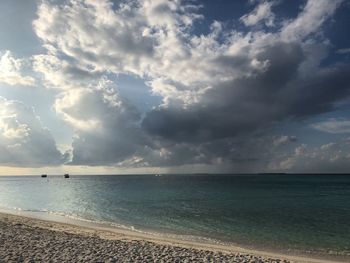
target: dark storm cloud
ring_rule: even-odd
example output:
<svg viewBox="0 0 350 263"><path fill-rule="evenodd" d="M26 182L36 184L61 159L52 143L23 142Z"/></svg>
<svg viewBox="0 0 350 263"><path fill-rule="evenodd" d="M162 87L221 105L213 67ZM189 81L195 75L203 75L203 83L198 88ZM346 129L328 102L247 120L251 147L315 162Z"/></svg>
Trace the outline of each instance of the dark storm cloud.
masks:
<svg viewBox="0 0 350 263"><path fill-rule="evenodd" d="M265 49L259 56L262 60L268 59L269 63L268 69L262 73L228 82L219 83L216 87L207 91L201 99L201 103L194 104L186 108L159 107L148 113L143 121L143 126L150 134L176 141L189 141L196 142L231 137L244 133L267 127L275 122L294 117L301 118L331 110L336 102L343 99L349 95L350 83L350 67L344 66L323 69L306 77L301 77L298 71L301 65L305 60L305 55L300 45L296 43L278 43Z"/></svg>
<svg viewBox="0 0 350 263"><path fill-rule="evenodd" d="M303 79L303 82L297 81L298 92L302 95L295 99L292 105L293 113L297 118L330 111L335 109L335 103L345 100L350 96L350 65L337 65L330 68L322 69L318 72L308 79Z"/></svg>
<svg viewBox="0 0 350 263"><path fill-rule="evenodd" d="M265 169L271 160L276 159L276 153L270 152L271 144L280 145L276 140L267 140L269 143L263 143L257 139L249 139L257 132L262 132L279 122L288 119L301 119L313 116L334 109L336 103L349 97L350 85L350 71L348 66L342 65L330 68L320 69L305 76L305 72L300 72L301 65L306 61L306 54L298 43L286 43L280 42L265 49L259 56L263 59L268 59L270 67L264 72L253 76L222 83L205 93L201 99L201 103L192 105L186 108L166 107L159 107L148 113L142 123L143 128L153 136L166 141L172 141L176 144L185 142L189 149L195 146L198 151L197 155L191 154L192 158L185 158L185 160L171 159L176 163L196 163L194 156L201 156L204 163L213 163L218 158L237 164L242 162L258 171ZM261 138L266 141L266 135L257 135ZM289 137L287 142L294 142L293 137ZM174 156L187 156L181 154L177 155L175 149ZM173 150L171 146L167 146L169 150ZM169 161L166 165L172 165ZM258 153L265 152L265 155Z"/></svg>

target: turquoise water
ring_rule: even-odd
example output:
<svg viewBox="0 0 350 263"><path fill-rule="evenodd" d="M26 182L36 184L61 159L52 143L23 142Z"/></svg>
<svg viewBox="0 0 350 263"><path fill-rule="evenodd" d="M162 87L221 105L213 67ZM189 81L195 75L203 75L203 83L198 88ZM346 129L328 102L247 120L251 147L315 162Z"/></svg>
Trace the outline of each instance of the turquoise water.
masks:
<svg viewBox="0 0 350 263"><path fill-rule="evenodd" d="M100 176L73 176L69 179L58 177L41 178L37 177L0 177L0 208L58 214L100 222L113 223L134 229L191 236L203 237L255 247L273 248L287 250L305 251L310 250L316 253L334 253L350 255L350 176L340 175L188 175L166 175L160 176L148 175Z"/></svg>

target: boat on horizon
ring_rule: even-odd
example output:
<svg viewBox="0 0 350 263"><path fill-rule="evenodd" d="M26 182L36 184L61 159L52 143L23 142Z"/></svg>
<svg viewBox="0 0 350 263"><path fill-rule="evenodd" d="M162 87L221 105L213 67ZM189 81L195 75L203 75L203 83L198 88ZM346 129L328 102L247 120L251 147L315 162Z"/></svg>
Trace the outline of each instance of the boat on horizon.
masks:
<svg viewBox="0 0 350 263"><path fill-rule="evenodd" d="M67 173L68 174L64 174L64 178L70 178L69 174Z"/></svg>
<svg viewBox="0 0 350 263"><path fill-rule="evenodd" d="M43 178L47 178L47 174L42 174L41 177Z"/></svg>

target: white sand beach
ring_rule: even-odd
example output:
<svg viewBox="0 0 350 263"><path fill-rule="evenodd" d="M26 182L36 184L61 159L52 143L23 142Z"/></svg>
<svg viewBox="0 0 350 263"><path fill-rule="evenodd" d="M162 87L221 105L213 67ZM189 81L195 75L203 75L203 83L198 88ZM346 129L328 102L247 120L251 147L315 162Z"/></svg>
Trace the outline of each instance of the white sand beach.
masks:
<svg viewBox="0 0 350 263"><path fill-rule="evenodd" d="M302 257L252 250L231 246L186 241L144 234L126 230L99 226L79 225L73 222L67 223L48 221L21 215L0 213L0 262L286 262L323 263L335 261Z"/></svg>

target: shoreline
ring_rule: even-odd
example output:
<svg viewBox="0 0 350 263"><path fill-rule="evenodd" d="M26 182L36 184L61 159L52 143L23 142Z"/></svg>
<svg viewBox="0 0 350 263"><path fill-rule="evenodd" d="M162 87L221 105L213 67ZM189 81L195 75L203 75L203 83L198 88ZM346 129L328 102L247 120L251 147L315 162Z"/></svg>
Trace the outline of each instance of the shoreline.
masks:
<svg viewBox="0 0 350 263"><path fill-rule="evenodd" d="M222 253L228 255L240 255L253 256L265 259L273 259L287 262L318 263L327 263L344 262L349 259L332 259L321 257L310 257L302 255L284 254L276 252L265 251L250 249L228 244L217 244L209 242L184 240L150 233L145 233L109 226L101 224L70 219L63 216L49 215L43 216L42 212L39 216L29 212L0 210L0 222L6 220L12 223L29 226L39 230L46 230L61 233L68 233L83 238L96 237L102 240L127 242L131 243L135 241L142 242L149 242L157 246L161 246L178 247L189 250L208 251L215 253ZM276 261L260 261L263 262L278 262Z"/></svg>

